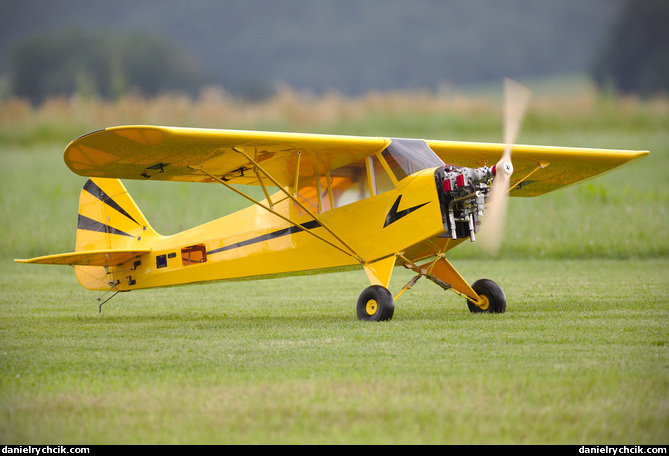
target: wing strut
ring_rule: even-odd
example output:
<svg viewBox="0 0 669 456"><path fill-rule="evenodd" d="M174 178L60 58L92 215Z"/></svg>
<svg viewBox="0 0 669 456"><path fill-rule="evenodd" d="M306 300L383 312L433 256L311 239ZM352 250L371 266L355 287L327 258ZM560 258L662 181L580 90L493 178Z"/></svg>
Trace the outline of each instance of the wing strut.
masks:
<svg viewBox="0 0 669 456"><path fill-rule="evenodd" d="M201 166L192 169L198 170L206 174L213 179L243 197L274 215L295 226L301 227L300 224L279 213L272 208L263 204L252 197L237 189L228 183L209 172ZM336 245L328 240L308 229L303 230L306 232L344 253L354 258L361 263L365 263L363 259L335 235L331 231L331 230L324 225L320 219L314 217L315 220L334 235L338 239L350 250L350 252ZM288 194L278 183L268 176L273 182L287 194ZM296 201L291 195L287 195L293 200ZM266 175L265 171L260 168L258 168Z"/></svg>
<svg viewBox="0 0 669 456"><path fill-rule="evenodd" d="M524 182L533 174L540 169L546 168L546 167L550 165L550 163L546 161L539 161L536 167L523 177L517 182L512 186L510 188L508 191L509 192L513 190L519 186Z"/></svg>
<svg viewBox="0 0 669 456"><path fill-rule="evenodd" d="M241 148L235 147L232 149L241 154L260 171L278 188L289 198L310 216L314 220L320 224L324 228L351 252L349 253L360 262L364 264L364 259L347 243L338 235L321 219L316 215L302 203L292 194L288 191L266 171L251 157ZM295 188L297 191L297 185L299 173L299 169L296 173ZM298 150L298 168L299 166L301 154Z"/></svg>

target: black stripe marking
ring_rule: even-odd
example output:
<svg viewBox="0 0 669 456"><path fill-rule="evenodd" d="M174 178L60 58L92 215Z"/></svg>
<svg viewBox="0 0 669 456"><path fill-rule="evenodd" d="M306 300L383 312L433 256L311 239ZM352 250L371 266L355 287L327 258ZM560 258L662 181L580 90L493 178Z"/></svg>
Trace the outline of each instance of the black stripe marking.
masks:
<svg viewBox="0 0 669 456"><path fill-rule="evenodd" d="M84 186L83 189L90 193L94 197L113 208L137 224L141 225L131 216L116 202L110 197L98 186L91 180L89 179Z"/></svg>
<svg viewBox="0 0 669 456"><path fill-rule="evenodd" d="M256 237L220 248L206 252L209 255L250 245L261 242L267 241L281 237L294 234L302 231L316 228L322 225L316 221L311 221L297 226L293 226Z"/></svg>
<svg viewBox="0 0 669 456"><path fill-rule="evenodd" d="M136 237L132 235L127 233L84 216L80 214L79 215L77 228L83 230L108 233L109 234L113 234L131 237Z"/></svg>

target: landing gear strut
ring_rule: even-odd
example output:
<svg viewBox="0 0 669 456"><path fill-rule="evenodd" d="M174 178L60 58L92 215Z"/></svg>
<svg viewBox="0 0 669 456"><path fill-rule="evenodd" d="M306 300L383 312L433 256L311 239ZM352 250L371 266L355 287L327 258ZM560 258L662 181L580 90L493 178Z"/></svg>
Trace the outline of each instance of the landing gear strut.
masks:
<svg viewBox="0 0 669 456"><path fill-rule="evenodd" d="M359 320L368 321L381 321L390 320L394 313L395 302L422 277L426 277L444 289L453 291L466 299L469 310L473 313L504 313L506 309L506 297L500 286L490 279L479 279L470 286L441 254L437 259L425 265L417 266L407 260L407 263L418 275L413 278L404 287L394 299L386 286L374 284L365 289L361 294L357 302L357 316ZM393 266L394 261L388 264Z"/></svg>
<svg viewBox="0 0 669 456"><path fill-rule="evenodd" d="M470 311L476 313L480 312L503 313L506 308L506 298L501 288L494 281L487 279L480 279L470 286L443 255L439 255L433 262L420 266L411 265L411 269L419 274L409 282L400 293L396 299L404 293L407 289L411 288L420 277L424 276L445 290L450 290L458 294L466 299Z"/></svg>

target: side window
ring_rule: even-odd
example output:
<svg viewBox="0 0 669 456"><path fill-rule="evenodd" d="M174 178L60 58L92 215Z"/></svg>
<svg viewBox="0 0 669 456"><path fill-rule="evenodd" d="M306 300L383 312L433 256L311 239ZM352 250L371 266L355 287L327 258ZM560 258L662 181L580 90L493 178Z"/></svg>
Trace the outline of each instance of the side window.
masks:
<svg viewBox="0 0 669 456"><path fill-rule="evenodd" d="M331 185L335 207L341 207L366 198L370 196L370 188L366 164L366 160L363 159L331 172Z"/></svg>
<svg viewBox="0 0 669 456"><path fill-rule="evenodd" d="M372 177L372 189L375 189L374 194L380 194L395 188L394 184L383 165L376 154L374 154L368 158L370 165L370 174Z"/></svg>
<svg viewBox="0 0 669 456"><path fill-rule="evenodd" d="M300 202L314 214L329 211L332 207L331 189L329 185L327 176L321 176L317 178L302 185L302 186L297 193L297 197ZM295 207L302 216L306 213L298 206Z"/></svg>
<svg viewBox="0 0 669 456"><path fill-rule="evenodd" d="M381 158L375 154L332 171L328 175L322 176L302 184L297 193L298 200L314 214L321 213L350 204L395 188L395 184ZM393 165L388 164L395 173L402 173L402 167L393 159L392 155L388 154L388 158L392 161ZM297 213L305 216L305 212L299 205L295 205Z"/></svg>

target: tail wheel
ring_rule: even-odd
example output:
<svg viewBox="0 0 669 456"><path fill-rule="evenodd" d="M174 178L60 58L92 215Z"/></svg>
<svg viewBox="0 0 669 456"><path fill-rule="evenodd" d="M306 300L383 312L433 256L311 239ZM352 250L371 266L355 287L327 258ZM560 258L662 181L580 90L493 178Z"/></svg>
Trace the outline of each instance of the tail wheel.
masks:
<svg viewBox="0 0 669 456"><path fill-rule="evenodd" d="M359 297L357 303L357 316L359 320L366 321L383 321L392 319L394 312L394 300L389 290L383 286L373 285L364 290Z"/></svg>
<svg viewBox="0 0 669 456"><path fill-rule="evenodd" d="M468 300L467 302L469 309L472 313L479 313L483 312L488 313L504 313L506 309L506 298L504 293L500 286L492 280L486 279L479 279L470 286L483 300L483 305L478 306Z"/></svg>

